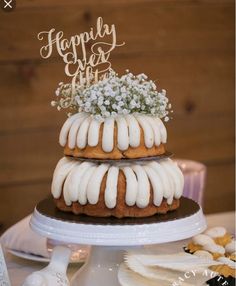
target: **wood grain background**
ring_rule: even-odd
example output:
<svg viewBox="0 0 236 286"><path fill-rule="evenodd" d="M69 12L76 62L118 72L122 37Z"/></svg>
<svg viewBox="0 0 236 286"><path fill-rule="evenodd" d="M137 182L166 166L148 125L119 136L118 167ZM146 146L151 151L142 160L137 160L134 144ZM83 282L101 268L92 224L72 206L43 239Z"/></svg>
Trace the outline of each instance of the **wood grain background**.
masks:
<svg viewBox="0 0 236 286"><path fill-rule="evenodd" d="M156 0L102 0L98 1L92 0L56 0L17 0L17 9L9 14L0 10L0 166L0 186L1 190L0 211L0 220L5 228L32 211L36 202L49 194L52 174L56 163L62 155L62 151L58 144L58 134L66 114L52 109L49 104L54 95L54 91L58 83L65 79L62 61L55 55L49 60L42 60L39 55L41 44L37 39L37 33L54 27L58 31L62 29L67 37L90 29L95 23L98 16L102 16L108 24L116 23L119 41L125 41L126 45L115 50L112 56L113 67L122 74L127 67L135 73L144 72L157 82L160 89L165 87L174 109L174 119L168 125L168 149L174 152L177 158L186 158L201 161L207 165L208 171L205 199L205 213L234 210L234 0L190 0L186 1Z"/></svg>

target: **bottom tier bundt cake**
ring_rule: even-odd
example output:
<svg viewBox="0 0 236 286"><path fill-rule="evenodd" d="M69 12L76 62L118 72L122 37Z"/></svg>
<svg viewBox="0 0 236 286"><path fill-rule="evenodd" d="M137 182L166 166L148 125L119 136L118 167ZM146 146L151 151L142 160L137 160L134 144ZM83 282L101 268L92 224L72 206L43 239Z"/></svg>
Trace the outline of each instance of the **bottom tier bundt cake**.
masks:
<svg viewBox="0 0 236 286"><path fill-rule="evenodd" d="M73 212L75 214L85 214L91 216L101 217L114 216L119 218L126 217L144 217L151 216L158 213L163 214L169 211L179 208L179 200L183 191L184 180L183 175L177 165L170 159L164 159L160 161L143 161L135 163L123 163L115 162L111 164L105 163L96 163L63 157L58 163L54 172L52 184L52 194L55 200L56 206L63 211Z"/></svg>

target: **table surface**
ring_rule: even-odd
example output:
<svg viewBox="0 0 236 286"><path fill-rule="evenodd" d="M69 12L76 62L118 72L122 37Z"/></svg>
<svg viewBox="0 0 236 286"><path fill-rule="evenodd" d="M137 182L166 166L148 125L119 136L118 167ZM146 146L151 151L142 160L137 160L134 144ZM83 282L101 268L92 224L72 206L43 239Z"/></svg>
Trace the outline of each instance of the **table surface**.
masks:
<svg viewBox="0 0 236 286"><path fill-rule="evenodd" d="M14 256L8 253L7 252L5 256L10 278L12 286L17 286L21 285L27 276L33 272L42 269L47 265L44 263L36 262L23 259ZM235 222L235 212L227 212L225 213L220 213L208 215L206 216L207 220L208 227L219 226L224 226L227 230L229 232L233 234L235 230L234 228ZM184 240L176 242L168 243L159 245L145 246L147 253L151 253L168 254L180 251L182 251L182 247L185 246L188 240ZM82 264L70 264L68 271L68 276L70 279Z"/></svg>

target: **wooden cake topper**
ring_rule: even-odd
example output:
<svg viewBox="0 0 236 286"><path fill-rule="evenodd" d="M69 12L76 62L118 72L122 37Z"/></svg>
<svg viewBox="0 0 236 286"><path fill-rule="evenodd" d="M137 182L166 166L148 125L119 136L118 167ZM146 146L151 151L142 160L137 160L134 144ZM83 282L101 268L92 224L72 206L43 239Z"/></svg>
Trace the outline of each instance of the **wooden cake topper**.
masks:
<svg viewBox="0 0 236 286"><path fill-rule="evenodd" d="M143 73L136 75L132 74L127 68L126 74L120 76L112 69L110 57L112 51L117 47L122 46L126 43L117 43L116 28L114 24L105 24L102 17L97 17L96 27L91 27L89 31L85 32L66 38L63 31L57 31L53 28L47 31L41 31L38 35L38 39L44 43L40 50L40 54L43 59L47 59L56 53L62 58L65 65L65 73L71 80L67 83L60 82L55 92L56 100L51 101L51 105L59 111L62 109L67 109L67 115L70 116L75 113L80 113L84 112L93 115L96 120L102 121L110 117L116 118L117 116L135 113L140 113L161 118L165 121L169 120L169 113L171 106L164 90L158 91L155 82L151 80Z"/></svg>
<svg viewBox="0 0 236 286"><path fill-rule="evenodd" d="M104 23L102 17L98 17L96 25L96 28L90 28L90 32L85 32L72 36L68 39L64 37L63 31L57 31L53 28L48 31L42 31L38 34L38 38L41 42L46 40L46 44L41 47L40 54L42 58L47 59L51 56L54 49L63 60L65 64L65 74L72 79L72 91L76 84L85 86L89 86L91 82L95 82L111 68L110 56L112 51L118 46L122 46L126 43L117 44L116 28L114 24L110 25ZM87 48L89 43L90 50Z"/></svg>

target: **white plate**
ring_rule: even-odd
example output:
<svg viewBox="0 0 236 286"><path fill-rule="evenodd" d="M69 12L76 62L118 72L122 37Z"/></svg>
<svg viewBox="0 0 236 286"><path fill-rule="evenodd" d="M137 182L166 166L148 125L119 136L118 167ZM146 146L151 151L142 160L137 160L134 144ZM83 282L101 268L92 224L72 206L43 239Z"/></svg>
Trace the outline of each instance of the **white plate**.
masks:
<svg viewBox="0 0 236 286"><path fill-rule="evenodd" d="M41 262L45 262L45 263L50 261L50 259L45 257L39 256L33 254L25 253L20 251L9 249L7 249L8 252L15 256L25 259L33 261Z"/></svg>
<svg viewBox="0 0 236 286"><path fill-rule="evenodd" d="M171 285L170 281L166 283L162 281L161 280L161 284L157 283L157 281L154 281L146 278L132 271L123 263L122 263L119 268L118 273L118 280L121 286L145 286L147 285L152 286L156 286L160 285L164 286Z"/></svg>
<svg viewBox="0 0 236 286"><path fill-rule="evenodd" d="M6 250L13 255L18 257L21 258L28 260L39 262L48 263L50 260L50 258L40 256L23 252L15 250L9 249ZM83 259L78 259L76 260L74 259L69 262L71 263L83 263L86 261Z"/></svg>

